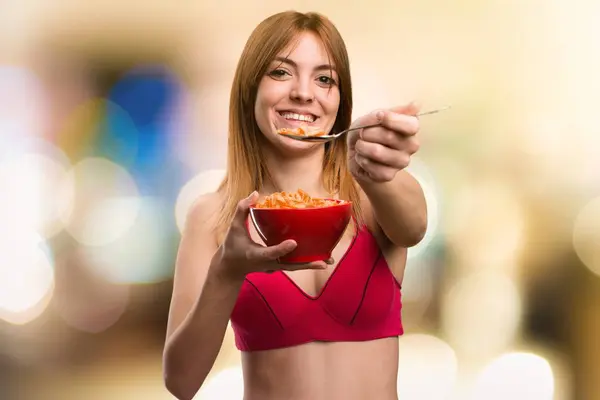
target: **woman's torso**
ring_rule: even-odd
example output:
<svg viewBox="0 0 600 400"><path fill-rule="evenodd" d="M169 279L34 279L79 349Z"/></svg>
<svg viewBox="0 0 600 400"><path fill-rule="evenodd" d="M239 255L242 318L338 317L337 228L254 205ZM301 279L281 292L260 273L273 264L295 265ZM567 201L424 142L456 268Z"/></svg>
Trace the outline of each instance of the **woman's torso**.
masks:
<svg viewBox="0 0 600 400"><path fill-rule="evenodd" d="M398 338L394 337L365 341L311 342L294 346L260 351L246 351L242 353L245 391L245 400L270 400L289 399L332 400L341 399L348 400L374 398L384 400L397 398L396 384L398 361ZM281 272L281 278L287 278L291 281L286 290L297 290L308 296L317 297L323 292L323 288L332 278L332 274L338 267L337 262L342 260L356 239L352 228L340 241L332 253L336 264L322 271L306 270L291 272ZM368 223L387 263L398 281L401 282L406 260L406 251L388 245L379 232ZM258 244L262 242L253 226L249 224L250 235Z"/></svg>
<svg viewBox="0 0 600 400"><path fill-rule="evenodd" d="M398 341L397 337L361 342L315 342L287 348L255 352L242 352L244 376L244 400L365 400L369 399L386 400L397 400Z"/></svg>

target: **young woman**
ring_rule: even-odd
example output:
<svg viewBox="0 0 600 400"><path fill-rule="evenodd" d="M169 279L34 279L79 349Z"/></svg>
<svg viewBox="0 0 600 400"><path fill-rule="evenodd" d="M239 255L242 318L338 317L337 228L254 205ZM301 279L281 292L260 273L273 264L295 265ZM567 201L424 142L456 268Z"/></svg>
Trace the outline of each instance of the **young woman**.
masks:
<svg viewBox="0 0 600 400"><path fill-rule="evenodd" d="M277 134L277 130L307 124L335 133L351 126L352 96L348 56L341 35L329 20L316 13L283 12L267 18L252 32L239 61L231 92L227 175L218 192L200 197L190 212L178 254L164 356L165 386L179 399L193 399L214 364L230 318L242 354L245 400L348 400L374 398L380 400L397 399L398 336L402 334L400 290L408 248L422 240L427 222L425 200L419 184L404 169L418 148L417 133L419 126L414 105L377 110L356 120L354 124L382 123L379 127L356 131L327 145L297 141ZM266 248L248 220L248 207L266 195L279 191L295 192L299 187L314 197L336 196L353 202L353 222L333 253L333 259L302 265L279 265L275 259L293 250L296 242L289 240Z"/></svg>

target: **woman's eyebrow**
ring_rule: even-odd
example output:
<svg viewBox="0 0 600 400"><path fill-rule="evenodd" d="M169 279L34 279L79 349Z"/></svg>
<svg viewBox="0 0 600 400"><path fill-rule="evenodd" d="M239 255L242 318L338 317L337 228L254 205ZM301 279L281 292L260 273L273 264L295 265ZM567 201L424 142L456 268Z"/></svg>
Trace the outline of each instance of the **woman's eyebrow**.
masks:
<svg viewBox="0 0 600 400"><path fill-rule="evenodd" d="M279 61L280 62L285 63L295 68L299 67L298 66L296 62L288 58L279 56L275 58L275 61ZM334 70L335 72L335 67L329 64L322 64L315 67L314 70Z"/></svg>

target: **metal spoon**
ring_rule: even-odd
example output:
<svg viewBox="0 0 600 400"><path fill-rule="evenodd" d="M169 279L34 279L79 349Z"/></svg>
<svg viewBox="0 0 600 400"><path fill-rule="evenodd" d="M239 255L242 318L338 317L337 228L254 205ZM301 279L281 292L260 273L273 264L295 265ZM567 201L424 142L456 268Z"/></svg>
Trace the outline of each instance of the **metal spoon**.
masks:
<svg viewBox="0 0 600 400"><path fill-rule="evenodd" d="M327 142L335 139L351 131L356 130L369 128L379 126L382 124L378 123L374 124L359 126L355 127L344 130L333 135L307 136L284 134L282 135L293 139L302 141L319 142ZM417 117L436 113L450 108L450 105L442 108L437 109L423 112L416 114Z"/></svg>

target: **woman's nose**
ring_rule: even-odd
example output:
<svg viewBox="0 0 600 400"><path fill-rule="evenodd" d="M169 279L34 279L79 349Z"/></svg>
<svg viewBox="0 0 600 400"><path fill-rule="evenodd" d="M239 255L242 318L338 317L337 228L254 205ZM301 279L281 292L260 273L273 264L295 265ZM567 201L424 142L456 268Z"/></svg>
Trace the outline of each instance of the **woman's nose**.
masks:
<svg viewBox="0 0 600 400"><path fill-rule="evenodd" d="M306 79L297 80L290 93L291 99L298 102L308 103L314 101L314 94L311 85L310 80Z"/></svg>

